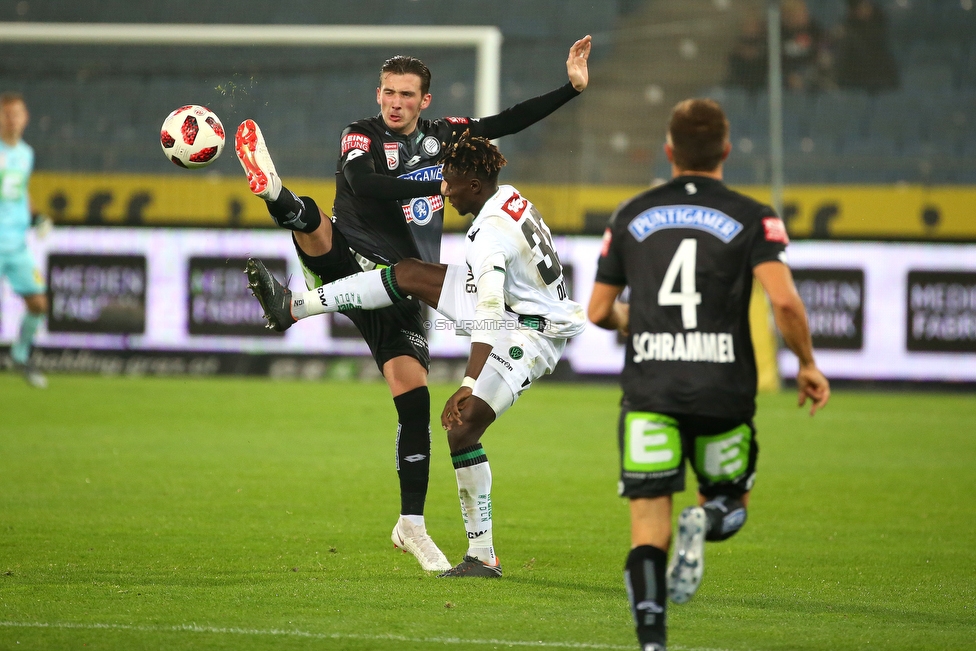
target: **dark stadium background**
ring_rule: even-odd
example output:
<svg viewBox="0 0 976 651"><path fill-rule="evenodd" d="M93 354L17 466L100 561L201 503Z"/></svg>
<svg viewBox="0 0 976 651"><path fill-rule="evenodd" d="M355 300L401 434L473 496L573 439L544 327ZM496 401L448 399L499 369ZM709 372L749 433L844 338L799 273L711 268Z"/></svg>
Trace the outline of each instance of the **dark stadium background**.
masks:
<svg viewBox="0 0 976 651"><path fill-rule="evenodd" d="M971 0L877 0L883 19L869 27L851 27L846 0L688 0L555 1L385 0L318 3L202 2L21 2L0 2L0 21L8 23L184 23L278 25L389 25L416 36L428 25L492 25L503 33L499 106L510 105L562 84L567 46L586 33L594 35L590 87L584 95L541 123L499 142L510 162L503 175L531 195L557 231L565 257L582 238L598 236L615 204L670 173L661 150L668 111L681 98L706 95L719 100L730 118L734 151L724 170L729 184L780 207L802 265L796 270L817 325L815 344L828 356L838 356L834 376L862 381L972 383L976 359L976 116L976 11ZM268 230L260 204L249 197L231 150L205 171L188 172L171 165L158 151L158 128L168 111L187 102L206 104L222 118L228 133L246 116L261 123L281 175L328 197L341 128L351 120L376 112L373 93L379 61L404 50L423 58L434 72L432 115L470 115L474 109L474 54L470 48L403 47L392 35L388 46L334 48L80 45L0 42L0 89L23 92L33 115L25 137L38 153L32 191L35 207L52 215L61 228L41 257L97 253L98 246L81 252L68 242L91 241L103 227L132 242L155 233ZM97 324L52 323L39 340L40 365L50 371L202 372L370 375L353 341L311 355L254 334L253 325L180 323L181 338L166 346L143 344L141 328L154 326L136 311L156 300L150 295L126 296ZM765 21L772 6L783 16L782 130L776 133L767 74ZM145 283L162 263L183 289L178 302L192 302L191 260L245 256L250 252L175 250L178 259L147 263ZM5 288L0 296L0 341L10 342L19 319L19 301ZM586 301L590 271L576 263L576 299ZM434 372L450 378L457 370L457 346ZM897 275L879 280L890 260L909 260ZM869 67L867 80L850 76L851 58ZM239 288L223 284L229 301L248 301ZM888 357L899 358L898 371L872 364ZM560 367L566 378L581 374L576 363ZM290 266L287 245L271 247ZM449 228L459 230L465 220L449 214ZM881 342L871 329L898 332ZM113 255L144 256L139 247ZM782 166L774 164L781 134ZM893 313L875 309L895 302Z"/></svg>

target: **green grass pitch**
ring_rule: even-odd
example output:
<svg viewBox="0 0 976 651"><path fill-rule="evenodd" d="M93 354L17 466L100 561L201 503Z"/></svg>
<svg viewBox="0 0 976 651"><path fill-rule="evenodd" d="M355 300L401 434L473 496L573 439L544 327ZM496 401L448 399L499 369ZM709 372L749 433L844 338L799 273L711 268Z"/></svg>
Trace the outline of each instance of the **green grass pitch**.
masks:
<svg viewBox="0 0 976 651"><path fill-rule="evenodd" d="M542 384L529 392L483 439L494 473L495 541L506 575L499 581L438 579L422 572L413 557L394 551L388 538L399 508L393 454L395 414L385 385L329 382L275 382L262 379L112 378L55 375L47 392L32 390L11 373L0 376L0 649L381 649L412 650L521 648L636 649L621 571L630 541L626 504L616 496L615 422L619 392L612 386ZM796 408L791 392L759 398L760 467L746 528L730 541L708 545L704 583L689 605L669 607L670 649L735 650L976 649L976 403L972 396L837 391L829 407L812 419ZM453 563L467 548L446 443L436 424L427 519L430 532ZM432 389L435 414L454 387L439 385ZM676 499L679 508L693 499L687 492Z"/></svg>

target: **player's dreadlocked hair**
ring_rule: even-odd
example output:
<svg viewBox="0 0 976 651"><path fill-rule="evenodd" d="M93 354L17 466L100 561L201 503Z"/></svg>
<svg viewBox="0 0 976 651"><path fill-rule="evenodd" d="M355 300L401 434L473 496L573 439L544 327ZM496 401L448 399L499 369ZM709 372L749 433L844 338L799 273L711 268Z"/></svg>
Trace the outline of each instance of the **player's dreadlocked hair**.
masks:
<svg viewBox="0 0 976 651"><path fill-rule="evenodd" d="M465 130L461 137L447 149L445 157L443 161L444 167L461 176L470 174L483 181L496 182L501 168L508 163L497 147L486 138L478 137L472 137L469 130Z"/></svg>

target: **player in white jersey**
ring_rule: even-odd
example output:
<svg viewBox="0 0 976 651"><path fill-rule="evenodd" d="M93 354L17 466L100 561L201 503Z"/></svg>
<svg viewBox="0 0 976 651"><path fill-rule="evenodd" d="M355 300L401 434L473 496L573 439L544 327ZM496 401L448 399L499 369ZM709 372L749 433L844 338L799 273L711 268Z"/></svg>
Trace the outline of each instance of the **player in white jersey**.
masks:
<svg viewBox="0 0 976 651"><path fill-rule="evenodd" d="M458 332L471 335L471 349L462 386L450 397L442 411L441 422L447 432L469 546L461 562L440 577L499 577L503 573L492 540L491 471L480 441L488 426L504 413L535 380L553 370L570 338L580 333L586 324L582 306L568 299L561 264L553 248L550 232L535 207L512 186L497 184L499 171L506 161L491 141L466 134L450 148L444 161L442 193L460 213L476 215L466 237L466 266L433 264L409 258L390 267L357 274L297 295L282 287L259 261L249 259L247 272L251 286L270 319L298 319L321 313L352 309L380 309L412 295L430 305L454 323Z"/></svg>
<svg viewBox="0 0 976 651"><path fill-rule="evenodd" d="M47 312L46 287L27 244L27 233L33 221L41 234L49 229L52 222L45 216L32 217L28 192L28 184L34 161L34 150L21 139L29 119L26 103L21 95L14 93L5 93L0 96L0 278L6 277L15 293L23 297L27 309L21 323L18 337L11 347L11 357L15 368L21 371L32 386L44 389L48 380L31 364L30 355L35 335Z"/></svg>

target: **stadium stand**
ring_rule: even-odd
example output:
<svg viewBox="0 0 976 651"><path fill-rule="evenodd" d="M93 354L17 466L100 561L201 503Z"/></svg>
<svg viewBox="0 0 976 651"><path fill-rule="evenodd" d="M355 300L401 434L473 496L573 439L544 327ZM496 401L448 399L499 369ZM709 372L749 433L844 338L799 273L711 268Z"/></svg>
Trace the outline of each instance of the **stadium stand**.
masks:
<svg viewBox="0 0 976 651"><path fill-rule="evenodd" d="M469 115L473 112L473 51L424 48L335 48L220 48L44 46L0 43L0 88L20 91L28 98L34 119L27 136L37 151L39 170L174 173L153 148L163 117L182 103L206 103L229 123L251 116L263 124L283 175L329 176L334 170L339 132L351 121L376 112L373 91L380 62L395 53L411 53L425 60L434 73L432 115ZM0 15L0 20L25 20L43 22L189 22L212 23L233 22L293 24L496 24L504 34L502 106L548 91L563 79L565 54L572 41L587 33L609 34L619 13L633 3L546 0L534 3L533 12L520 11L517 0L484 3L471 0L365 0L354 3L303 3L217 2L201 4L182 0L151 7L114 0L101 3L64 4L19 3L25 14ZM505 139L507 152L539 149L540 129Z"/></svg>
<svg viewBox="0 0 976 651"><path fill-rule="evenodd" d="M113 22L173 22L176 17L206 23L246 21L261 24L494 24L504 32L501 105L506 106L546 91L563 78L562 63L568 43L586 32L595 35L591 92L550 119L500 143L512 162L505 174L521 181L577 183L645 183L668 172L659 149L669 108L679 98L702 93L721 100L731 120L735 153L726 171L735 183L766 183L769 179L768 99L765 92L751 93L722 85L735 25L747 11L762 10L766 2L631 0L540 0L528 8L517 0L484 3L473 0L362 0L355 3L195 3L185 0L150 6L110 0L98 3L20 3L8 6L0 20ZM0 44L0 87L24 92L34 115L27 136L38 152L38 169L54 171L176 173L155 150L156 132L166 114L182 101L207 104L229 123L254 116L265 128L283 175L328 176L333 172L339 130L349 121L376 112L373 91L378 63L393 51L389 48L310 49L306 48L200 48L44 46ZM976 10L968 0L877 0L887 16L892 48L900 69L901 87L877 96L849 89L785 95L786 174L788 183L971 183L976 181ZM471 114L473 107L471 51L411 47L434 71L432 115ZM806 0L812 15L822 26L835 26L844 18L844 0Z"/></svg>
<svg viewBox="0 0 976 651"><path fill-rule="evenodd" d="M976 93L976 45L976 9L968 2L925 2L918 0L879 1L889 20L893 51L901 70L900 89L875 95L849 90L832 90L820 93L784 96L784 131L787 181L793 183L911 183L934 184L973 183L976 179L976 104L973 100ZM767 183L767 168L755 159L766 154L768 121L760 118L769 107L766 93L750 95L736 88L709 88L704 93L724 102L735 132L749 141L745 152L741 146L727 168L729 178L741 183ZM823 25L835 25L842 19L845 3L837 0L807 0L812 14Z"/></svg>

